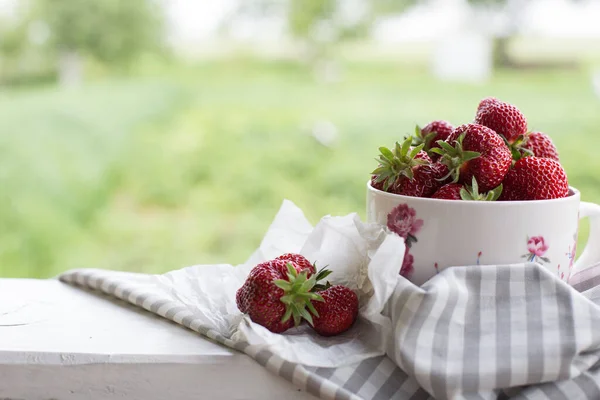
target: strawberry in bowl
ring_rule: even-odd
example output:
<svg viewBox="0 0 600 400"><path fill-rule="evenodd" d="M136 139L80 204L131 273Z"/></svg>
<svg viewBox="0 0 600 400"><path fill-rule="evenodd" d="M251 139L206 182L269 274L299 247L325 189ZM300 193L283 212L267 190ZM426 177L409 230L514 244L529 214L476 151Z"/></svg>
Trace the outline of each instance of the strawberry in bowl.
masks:
<svg viewBox="0 0 600 400"><path fill-rule="evenodd" d="M378 167L371 172L371 179L367 184L367 221L387 226L389 234L399 234L404 240L406 262L399 266L399 273L417 284L422 284L447 267L492 264L513 264L525 261L541 263L566 282L575 269L600 261L600 251L589 246L576 263L571 255L577 239L579 218L592 217L593 234L600 231L600 206L580 201L580 192L569 185L567 175L559 160L557 149L547 133L528 130L527 118L516 106L489 96L479 103L474 120L458 126L444 139L439 139L432 146L433 135L425 130L419 130L409 143L410 137L397 147L402 151L381 151ZM538 256L523 258L528 252L532 238L545 243ZM414 225L409 236L402 236L396 228L410 223ZM390 184L381 185L384 180ZM416 187L420 190L407 190Z"/></svg>

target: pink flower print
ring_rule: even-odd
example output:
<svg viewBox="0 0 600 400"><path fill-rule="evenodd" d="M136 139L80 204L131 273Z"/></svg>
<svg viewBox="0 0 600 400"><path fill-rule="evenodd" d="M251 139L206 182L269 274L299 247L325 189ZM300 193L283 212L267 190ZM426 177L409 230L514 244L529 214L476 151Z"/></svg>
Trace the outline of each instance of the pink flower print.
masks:
<svg viewBox="0 0 600 400"><path fill-rule="evenodd" d="M568 254L567 255L569 259L569 269L572 269L573 266L575 261L576 256L577 242L577 234L576 232L573 236L573 241L572 248L570 245Z"/></svg>
<svg viewBox="0 0 600 400"><path fill-rule="evenodd" d="M387 227L393 232L406 239L407 245L409 248L412 243L417 241L416 235L420 230L424 223L422 219L417 219L415 210L406 204L400 204L389 213L387 219Z"/></svg>
<svg viewBox="0 0 600 400"><path fill-rule="evenodd" d="M548 246L545 242L544 238L541 236L537 236L529 238L527 243L528 249L529 252L536 255L536 256L541 257L545 254L549 247Z"/></svg>
<svg viewBox="0 0 600 400"><path fill-rule="evenodd" d="M416 211L406 204L400 204L391 211L387 217L387 225L388 229L401 237L405 239L406 248L400 272L401 275L408 279L411 277L414 271L414 256L410 254L409 250L413 243L417 242L417 238L416 236L424 224L423 220L416 217Z"/></svg>
<svg viewBox="0 0 600 400"><path fill-rule="evenodd" d="M527 259L528 261L535 262L539 259L547 263L550 262L549 258L543 257L549 248L549 245L547 244L542 236L535 236L527 239L527 245L528 253L522 256L522 257Z"/></svg>
<svg viewBox="0 0 600 400"><path fill-rule="evenodd" d="M565 272L563 271L561 271L561 265L559 264L557 268L558 272L558 275L561 280L565 280Z"/></svg>
<svg viewBox="0 0 600 400"><path fill-rule="evenodd" d="M405 278L410 279L414 271L413 262L414 264L414 256L409 253L409 249L410 248L406 247L405 254L403 260L402 266L400 271L400 275L404 276Z"/></svg>
<svg viewBox="0 0 600 400"><path fill-rule="evenodd" d="M573 269L571 268L573 267L576 255L576 245L573 245L573 247L569 246L569 252L566 254L569 260L569 269Z"/></svg>

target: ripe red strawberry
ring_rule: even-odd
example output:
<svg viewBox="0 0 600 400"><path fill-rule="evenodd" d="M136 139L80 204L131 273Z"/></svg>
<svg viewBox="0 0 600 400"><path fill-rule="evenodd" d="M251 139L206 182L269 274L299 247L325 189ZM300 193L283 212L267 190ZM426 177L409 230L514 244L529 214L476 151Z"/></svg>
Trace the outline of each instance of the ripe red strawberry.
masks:
<svg viewBox="0 0 600 400"><path fill-rule="evenodd" d="M413 145L416 146L424 144L423 150L427 152L433 161L436 161L439 157L439 155L429 151L432 148L440 147L437 143L438 140L446 140L449 135L453 132L454 128L449 122L442 120L437 120L429 123L422 130L418 125L415 129L415 135L413 141Z"/></svg>
<svg viewBox="0 0 600 400"><path fill-rule="evenodd" d="M444 140L453 132L454 128L449 122L442 120L438 120L431 122L422 129L422 135L428 135L432 133L436 133L431 142L431 147L437 147L437 140Z"/></svg>
<svg viewBox="0 0 600 400"><path fill-rule="evenodd" d="M500 200L538 200L559 198L566 197L569 191L568 182L566 173L560 163L552 159L531 156L519 159L508 173L503 183L504 187Z"/></svg>
<svg viewBox="0 0 600 400"><path fill-rule="evenodd" d="M300 268L299 269L298 272L305 270L307 271L307 277L310 278L316 271L315 265L313 265L310 261L300 254L290 253L286 253L277 257L276 260L284 260L291 261Z"/></svg>
<svg viewBox="0 0 600 400"><path fill-rule="evenodd" d="M432 198L440 199L453 200L461 200L460 192L464 185L457 183L450 183L443 186L435 192L432 196Z"/></svg>
<svg viewBox="0 0 600 400"><path fill-rule="evenodd" d="M371 186L376 189L383 191L385 191L384 184L384 182L382 181L377 182L377 175L372 175L371 180Z"/></svg>
<svg viewBox="0 0 600 400"><path fill-rule="evenodd" d="M377 168L372 173L371 185L380 190L388 191L397 181L403 177L410 178L414 177L414 169L418 166L432 162L426 152L422 151L423 144L416 147L411 147L412 141L412 137L408 137L402 144L397 143L392 151L385 147L380 147L379 164Z"/></svg>
<svg viewBox="0 0 600 400"><path fill-rule="evenodd" d="M519 109L515 106L492 97L489 97L482 100L479 104L474 122L480 125L486 126L502 136L510 143L516 140L520 135L524 135L527 131L527 122L525 117Z"/></svg>
<svg viewBox="0 0 600 400"><path fill-rule="evenodd" d="M451 183L443 186L431 197L440 199L453 200L480 201L496 201L500 196L503 190L503 185L501 184L496 188L488 192L480 193L476 179L473 176L472 185L464 185L456 183Z"/></svg>
<svg viewBox="0 0 600 400"><path fill-rule="evenodd" d="M390 189L390 192L402 195L416 197L429 197L441 187L447 179L443 179L448 175L448 170L447 166L438 162L439 163L420 165L414 168L413 169L413 177L412 179L402 175L393 185Z"/></svg>
<svg viewBox="0 0 600 400"><path fill-rule="evenodd" d="M415 161L416 160L421 160L426 162L427 163L431 163L432 161L429 155L425 151L421 150L414 156ZM373 175L371 179L371 185L375 188L380 190L385 191L384 186L384 181L377 181L378 177L378 175ZM383 164L379 164L379 168L381 168Z"/></svg>
<svg viewBox="0 0 600 400"><path fill-rule="evenodd" d="M480 190L485 192L497 187L503 180L512 163L512 153L502 138L489 128L478 124L465 124L456 128L445 142L439 142L442 148L431 150L443 156L439 161L448 167L454 183L471 183L474 176L478 182Z"/></svg>
<svg viewBox="0 0 600 400"><path fill-rule="evenodd" d="M558 151L554 144L549 136L541 132L531 132L526 134L521 145L521 149L525 149L531 151L532 155L543 158L549 158L559 162L559 156Z"/></svg>
<svg viewBox="0 0 600 400"><path fill-rule="evenodd" d="M496 100L494 97L487 97L483 99L482 99L478 105L477 111L483 108L493 104Z"/></svg>
<svg viewBox="0 0 600 400"><path fill-rule="evenodd" d="M422 150L420 150L416 155L414 158L418 160L422 160L426 162L427 163L432 163L432 160L426 151Z"/></svg>
<svg viewBox="0 0 600 400"><path fill-rule="evenodd" d="M313 301L313 305L316 311L313 318L314 323L313 328L319 334L325 336L331 336L339 334L350 328L356 319L358 315L359 304L357 295L350 289L341 285L334 285L318 293L323 297L324 302Z"/></svg>
<svg viewBox="0 0 600 400"><path fill-rule="evenodd" d="M249 314L252 321L263 326L274 333L280 333L300 323L303 317L312 323L312 317L306 309L313 310L311 300L319 301L323 299L319 294L310 292L318 279L316 274L307 279L307 272L293 262L285 260L272 260L258 264L252 269L244 284L236 293L236 301L238 308L241 312Z"/></svg>

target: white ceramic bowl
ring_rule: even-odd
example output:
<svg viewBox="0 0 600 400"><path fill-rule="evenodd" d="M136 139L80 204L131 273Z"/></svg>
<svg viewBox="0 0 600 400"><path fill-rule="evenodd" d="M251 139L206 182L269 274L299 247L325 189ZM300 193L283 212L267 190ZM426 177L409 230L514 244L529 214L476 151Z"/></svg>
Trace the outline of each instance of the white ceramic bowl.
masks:
<svg viewBox="0 0 600 400"><path fill-rule="evenodd" d="M581 269L600 262L600 246L587 246L579 259L575 263L575 255L578 232L579 218L591 217L589 243L600 243L600 205L580 201L580 192L573 187L569 196L561 199L526 201L497 201L493 202L448 200L412 197L388 193L374 188L367 182L367 221L385 225L391 231L405 238L406 252L401 273L416 284L420 285L446 267L493 264L512 264L527 261L539 262L566 282L575 269Z"/></svg>

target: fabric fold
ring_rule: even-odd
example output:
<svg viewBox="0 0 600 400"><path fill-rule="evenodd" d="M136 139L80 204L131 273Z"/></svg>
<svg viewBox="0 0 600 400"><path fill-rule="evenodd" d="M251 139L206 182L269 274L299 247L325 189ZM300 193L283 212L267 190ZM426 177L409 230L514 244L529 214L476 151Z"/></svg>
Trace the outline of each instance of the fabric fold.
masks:
<svg viewBox="0 0 600 400"><path fill-rule="evenodd" d="M575 275L568 285L537 263L448 267L420 287L398 275L405 251L403 239L386 232L386 228L363 223L355 213L341 217L326 216L313 228L293 202L285 201L257 251L242 265L198 265L160 275L149 275L89 269L71 270L58 277L64 282L104 292L162 316L254 358L259 365L321 399L399 399L600 399L600 289L596 266ZM273 334L240 313L235 304L235 292L255 264L285 252L298 252L333 269L332 280L352 287L360 296L360 319L347 333L334 338L319 337L306 325L291 330L282 335Z"/></svg>

